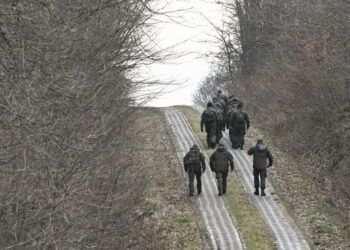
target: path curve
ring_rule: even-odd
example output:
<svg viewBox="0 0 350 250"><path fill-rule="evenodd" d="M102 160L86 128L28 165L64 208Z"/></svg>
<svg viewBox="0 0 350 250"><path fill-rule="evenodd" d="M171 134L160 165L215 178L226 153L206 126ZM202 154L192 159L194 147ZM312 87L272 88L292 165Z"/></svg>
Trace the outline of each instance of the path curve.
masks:
<svg viewBox="0 0 350 250"><path fill-rule="evenodd" d="M215 179L210 170L208 157L203 151L207 164L206 172L202 176L203 193L199 196L195 196L194 198L198 199L200 211L209 234L211 243L213 249L234 249L240 250L245 248L237 230L235 227L222 199L218 194ZM193 134L183 115L177 110L173 108L165 108L164 111L166 118L175 135L177 144L177 152L180 162L182 162L184 156L189 150L191 146L195 143L200 146L202 145Z"/></svg>

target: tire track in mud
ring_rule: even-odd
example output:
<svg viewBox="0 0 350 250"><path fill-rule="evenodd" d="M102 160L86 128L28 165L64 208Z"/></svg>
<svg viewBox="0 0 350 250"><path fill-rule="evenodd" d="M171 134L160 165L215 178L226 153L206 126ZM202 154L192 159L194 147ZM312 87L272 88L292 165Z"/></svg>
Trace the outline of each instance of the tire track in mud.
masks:
<svg viewBox="0 0 350 250"><path fill-rule="evenodd" d="M234 157L237 174L242 183L245 190L251 195L251 199L262 215L262 216L272 232L275 238L275 243L279 249L288 250L309 250L310 248L300 230L291 217L284 206L279 199L270 183L266 179L266 187L265 191L267 196L263 197L254 195L253 175L252 160L245 151L232 149L230 141L227 133L224 133L224 138L221 140L225 145L228 150ZM183 120L187 123L180 111L176 111L181 115Z"/></svg>
<svg viewBox="0 0 350 250"><path fill-rule="evenodd" d="M198 199L199 207L209 235L211 243L212 249L235 249L239 250L245 248L237 230L234 226L229 214L226 209L224 202L218 195L216 183L213 175L210 170L208 156L203 152L206 159L207 168L205 173L202 176L202 194L198 196L194 196L193 198ZM195 143L201 147L201 143L196 139L186 121L181 113L173 108L164 109L165 116L175 135L177 140L176 141L178 148L177 152L180 162L182 162L184 156L189 150L191 146ZM186 175L184 171L182 172Z"/></svg>

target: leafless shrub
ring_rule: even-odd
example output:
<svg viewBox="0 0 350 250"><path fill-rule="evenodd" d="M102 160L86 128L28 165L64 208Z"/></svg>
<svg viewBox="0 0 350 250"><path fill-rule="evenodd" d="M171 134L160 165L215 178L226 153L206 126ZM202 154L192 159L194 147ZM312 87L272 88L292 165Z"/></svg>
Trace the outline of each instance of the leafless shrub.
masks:
<svg viewBox="0 0 350 250"><path fill-rule="evenodd" d="M140 173L133 168L132 148L135 136L130 130L137 113L131 106L135 104L132 97L141 87L140 83L132 81L127 75L137 66L157 59L146 34L149 27L147 22L152 16L151 1L128 0L124 1L110 0L97 1L91 0L51 0L45 1L31 0L1 1L0 6L0 136L0 180L0 249L61 249L114 248L123 244L123 236L129 233L126 223L130 206L136 202L142 187Z"/></svg>
<svg viewBox="0 0 350 250"><path fill-rule="evenodd" d="M235 69L228 91L234 93L243 100L256 125L261 127L280 138L281 147L285 147L296 155L306 155L316 163L323 162L315 168L314 177L326 187L334 193L334 200L349 200L350 190L347 179L350 173L348 168L344 167L349 160L349 129L348 122L350 97L349 86L349 59L350 49L348 41L350 34L349 4L345 1L333 1L329 0L313 1L288 1L270 0L264 1L248 0L242 1L236 0L227 4L233 20L239 20L239 27L233 23L225 31L238 37L241 46L240 59L233 68ZM347 211L349 204L338 205L341 211ZM221 50L227 54L222 58L234 57L234 53ZM210 85L219 85L223 83L215 80ZM330 179L330 185L326 184L325 177ZM226 43L223 35L221 39L222 45ZM210 89L204 81L205 90ZM348 221L349 215L342 213Z"/></svg>

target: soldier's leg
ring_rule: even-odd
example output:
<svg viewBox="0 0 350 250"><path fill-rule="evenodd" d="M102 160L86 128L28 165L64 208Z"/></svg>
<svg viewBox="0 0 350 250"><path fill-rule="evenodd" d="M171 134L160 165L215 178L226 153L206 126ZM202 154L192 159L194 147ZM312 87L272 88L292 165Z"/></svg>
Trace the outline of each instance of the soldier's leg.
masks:
<svg viewBox="0 0 350 250"><path fill-rule="evenodd" d="M235 137L234 132L234 128L231 127L229 130L229 134L232 147L233 148L235 149L236 148Z"/></svg>
<svg viewBox="0 0 350 250"><path fill-rule="evenodd" d="M261 171L260 172L261 188L261 195L264 196L266 195L264 189L265 191L265 186L267 174L266 170L263 170Z"/></svg>
<svg viewBox="0 0 350 250"><path fill-rule="evenodd" d="M242 151L244 148L245 138L245 134L243 134L242 137L240 148Z"/></svg>
<svg viewBox="0 0 350 250"><path fill-rule="evenodd" d="M196 173L197 186L197 190L198 194L200 194L202 190L202 186L201 179L202 172L200 171L196 171L195 175Z"/></svg>
<svg viewBox="0 0 350 250"><path fill-rule="evenodd" d="M211 147L214 148L215 148L216 142L216 124L214 127L214 124L211 128L211 134L210 132L211 136Z"/></svg>
<svg viewBox="0 0 350 250"><path fill-rule="evenodd" d="M195 175L193 171L189 171L188 173L189 181L189 186L190 196L193 196L194 188L194 177Z"/></svg>
<svg viewBox="0 0 350 250"><path fill-rule="evenodd" d="M218 195L221 196L223 192L223 177L222 172L216 172L217 183L218 187Z"/></svg>
<svg viewBox="0 0 350 250"><path fill-rule="evenodd" d="M226 192L227 184L227 180L228 172L224 172L223 175L223 194L227 193Z"/></svg>
<svg viewBox="0 0 350 250"><path fill-rule="evenodd" d="M254 194L257 195L259 195L259 171L254 169L253 171L254 179L254 184L255 190Z"/></svg>
<svg viewBox="0 0 350 250"><path fill-rule="evenodd" d="M210 133L208 130L206 140L207 140L207 144L210 149L211 145L211 142Z"/></svg>
<svg viewBox="0 0 350 250"><path fill-rule="evenodd" d="M246 129L244 125L244 128L242 130L242 138L240 147L242 151L244 148L243 148L245 141Z"/></svg>

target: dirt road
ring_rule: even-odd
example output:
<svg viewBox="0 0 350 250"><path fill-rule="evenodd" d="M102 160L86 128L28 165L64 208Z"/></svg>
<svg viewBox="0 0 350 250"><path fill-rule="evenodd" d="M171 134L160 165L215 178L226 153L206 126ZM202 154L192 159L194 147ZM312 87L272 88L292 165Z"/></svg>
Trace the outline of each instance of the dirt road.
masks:
<svg viewBox="0 0 350 250"><path fill-rule="evenodd" d="M272 186L267 181L266 197L262 197L253 195L254 188L253 184L252 165L250 157L242 150L231 150L229 138L225 134L224 141L226 147L234 157L236 169L239 177L247 193L251 195L252 201L261 213L274 235L277 247L281 249L299 250L310 249L306 241L298 228L275 193ZM223 200L217 196L217 190L214 175L208 170L203 177L203 184L206 188L206 192L198 197L200 209L211 239L212 245L214 249L240 249L244 248L244 244L240 238L238 232L225 207ZM178 149L178 156L180 161L193 143L201 146L181 112L173 108L168 108L164 110L166 117L174 132L177 139ZM206 159L208 163L208 155Z"/></svg>

